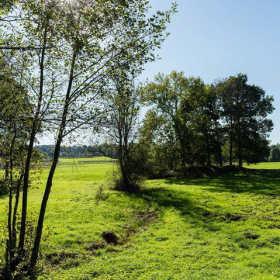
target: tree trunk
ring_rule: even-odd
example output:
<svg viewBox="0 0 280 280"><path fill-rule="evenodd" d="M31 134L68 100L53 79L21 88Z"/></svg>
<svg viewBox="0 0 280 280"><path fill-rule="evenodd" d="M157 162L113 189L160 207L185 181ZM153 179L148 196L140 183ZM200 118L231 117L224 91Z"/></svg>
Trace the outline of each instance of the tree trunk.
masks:
<svg viewBox="0 0 280 280"><path fill-rule="evenodd" d="M208 150L207 157L207 166L210 167L212 166L211 159L211 154Z"/></svg>
<svg viewBox="0 0 280 280"><path fill-rule="evenodd" d="M25 165L24 180L23 184L22 203L21 224L19 242L19 252L21 256L24 252L25 239L26 227L27 206L27 201L29 182L29 177L31 161L35 139L36 132L36 129L35 124L36 123L34 121L32 130L29 144L27 156ZM35 121L36 117L35 118L34 120Z"/></svg>
<svg viewBox="0 0 280 280"><path fill-rule="evenodd" d="M8 270L10 271L10 265L13 258L12 247L13 249L13 244L12 227L12 189L10 185L9 190L9 195L8 218L8 233L9 239L8 241L6 251L7 249L8 262L8 266L9 266Z"/></svg>
<svg viewBox="0 0 280 280"><path fill-rule="evenodd" d="M230 132L230 144L229 155L230 167L234 166L233 165L233 126L232 121L231 119Z"/></svg>
<svg viewBox="0 0 280 280"><path fill-rule="evenodd" d="M13 205L12 207L13 201L13 155L14 147L16 139L16 132L13 137L10 149L9 158L9 197L8 216L8 230L9 240L7 248L8 252L7 252L9 260L9 270L12 261L14 257L14 249L13 251L14 246L13 242L12 225L12 217Z"/></svg>
<svg viewBox="0 0 280 280"><path fill-rule="evenodd" d="M186 166L187 158L186 154L187 156L185 145L185 141L179 138L179 140L181 151L181 166L183 174L186 175L187 171Z"/></svg>
<svg viewBox="0 0 280 280"><path fill-rule="evenodd" d="M187 174L186 161L186 154L184 150L181 155L181 164L183 175L186 175Z"/></svg>
<svg viewBox="0 0 280 280"><path fill-rule="evenodd" d="M242 168L243 166L243 162L241 154L239 157L239 168Z"/></svg>
<svg viewBox="0 0 280 280"><path fill-rule="evenodd" d="M32 274L36 265L41 241L44 222L45 214L49 197L51 191L53 180L54 174L57 166L61 145L66 124L67 116L70 103L70 95L72 87L74 76L74 69L76 58L76 53L74 52L72 60L68 87L65 99L64 104L63 112L56 143L54 152L53 161L49 174L42 202L37 226L35 240L30 263L30 269L29 273Z"/></svg>
<svg viewBox="0 0 280 280"><path fill-rule="evenodd" d="M61 143L62 141L62 134L63 132L61 128L60 130L59 137L58 137L55 149L52 166L51 167L48 178L45 191L41 205L41 207L38 221L35 240L31 258L30 271L32 273L34 269L37 262L37 261L39 250L42 234L44 222L45 215L47 204L51 190L53 179L53 178L58 161Z"/></svg>
<svg viewBox="0 0 280 280"><path fill-rule="evenodd" d="M207 166L210 167L211 167L212 163L211 162L211 151L210 147L209 140L208 136L206 136L206 140L207 144L206 143L207 147Z"/></svg>
<svg viewBox="0 0 280 280"><path fill-rule="evenodd" d="M7 159L5 166L5 180L8 180L9 176L9 162Z"/></svg>
<svg viewBox="0 0 280 280"><path fill-rule="evenodd" d="M22 255L24 252L25 239L26 229L27 203L28 190L29 184L29 178L31 161L33 152L34 144L38 128L38 124L42 103L43 96L44 78L44 64L46 48L47 41L48 23L47 23L44 34L42 51L41 55L40 70L40 86L37 107L36 112L33 121L30 139L29 143L27 156L25 165L24 178L22 198L22 203L21 224L19 244L19 253Z"/></svg>
<svg viewBox="0 0 280 280"><path fill-rule="evenodd" d="M13 242L14 248L12 249L15 249L17 241L17 233L16 229L17 215L19 201L20 193L20 188L23 178L23 174L21 174L19 179L17 183L17 187L15 197L15 201L13 215L12 226L13 238Z"/></svg>

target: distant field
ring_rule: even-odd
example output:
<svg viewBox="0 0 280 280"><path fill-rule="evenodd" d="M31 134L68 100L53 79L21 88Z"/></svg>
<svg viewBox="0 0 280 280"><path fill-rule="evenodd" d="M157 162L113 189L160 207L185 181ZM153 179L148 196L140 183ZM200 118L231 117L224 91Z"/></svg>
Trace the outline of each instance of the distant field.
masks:
<svg viewBox="0 0 280 280"><path fill-rule="evenodd" d="M113 185L110 181L115 164L100 158L98 164L91 159L61 159L57 171L47 211L46 226L52 232L43 245L45 259L42 263L45 271L37 279L101 279L140 279L144 280L191 279L256 279L260 280L280 279L280 163L262 163L258 165L251 165L246 173L199 179L188 179L150 180L145 183L145 189L137 195L128 195L107 189ZM43 193L44 184L34 183L29 193L29 207L36 216ZM101 233L107 230L114 231L120 238L123 244L116 246L110 245L105 248L94 250L92 245L102 242ZM0 222L5 218L6 198L0 196ZM96 201L97 190L103 185L106 193L101 196L102 200ZM43 171L42 182L46 177L47 173Z"/></svg>
<svg viewBox="0 0 280 280"><path fill-rule="evenodd" d="M92 158L61 158L59 161L59 163L63 164L68 163L76 165L74 164L78 163L85 163L98 162L102 161L107 162L115 161L116 160L109 158L111 157L94 157Z"/></svg>
<svg viewBox="0 0 280 280"><path fill-rule="evenodd" d="M262 162L264 163L254 164L253 164L245 167L252 169L280 169L280 162Z"/></svg>

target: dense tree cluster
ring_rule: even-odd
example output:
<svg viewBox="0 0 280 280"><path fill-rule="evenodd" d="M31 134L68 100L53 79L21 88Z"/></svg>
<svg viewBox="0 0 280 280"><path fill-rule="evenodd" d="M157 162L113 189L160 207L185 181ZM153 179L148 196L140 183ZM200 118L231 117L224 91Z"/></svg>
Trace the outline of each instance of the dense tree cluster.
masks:
<svg viewBox="0 0 280 280"><path fill-rule="evenodd" d="M278 144L276 145L271 146L270 150L270 154L268 158L268 161L273 162L280 162L280 145Z"/></svg>
<svg viewBox="0 0 280 280"><path fill-rule="evenodd" d="M232 167L235 163L241 168L244 161L249 164L264 160L269 154L269 142L267 138L273 127L273 123L268 117L274 109L272 104L273 98L266 95L264 90L257 86L248 84L247 76L240 74L217 82L211 85L207 85L199 78L186 78L182 72L173 72L167 76L160 74L151 82L144 86L142 91L144 103L152 107L146 115L142 129L143 137L152 131L148 151L150 160L152 159L159 170L164 171L171 171L178 170L185 173L188 166L206 166L228 164Z"/></svg>

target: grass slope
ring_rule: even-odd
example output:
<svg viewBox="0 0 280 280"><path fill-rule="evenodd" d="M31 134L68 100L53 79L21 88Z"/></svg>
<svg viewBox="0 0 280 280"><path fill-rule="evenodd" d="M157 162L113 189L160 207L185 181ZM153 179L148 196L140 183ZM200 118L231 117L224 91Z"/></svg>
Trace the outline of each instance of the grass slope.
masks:
<svg viewBox="0 0 280 280"><path fill-rule="evenodd" d="M47 211L46 226L50 229L51 235L43 244L44 259L41 264L45 271L37 279L176 279L280 279L280 164L263 164L250 166L246 173L217 176L213 178L189 179L150 180L145 183L146 187L142 192L136 195L129 195L109 190L105 191L104 199L97 202L95 198L100 185L109 186L108 179L114 164L103 159L96 161L92 159L84 159L68 160L63 159L58 167ZM97 250L87 249L92 243L102 240L101 233L107 230L112 230L124 241L122 245L115 246L111 245ZM33 184L29 195L29 207L36 216L45 185ZM1 197L0 202L1 217L5 211L6 197ZM44 172L42 180L47 176Z"/></svg>

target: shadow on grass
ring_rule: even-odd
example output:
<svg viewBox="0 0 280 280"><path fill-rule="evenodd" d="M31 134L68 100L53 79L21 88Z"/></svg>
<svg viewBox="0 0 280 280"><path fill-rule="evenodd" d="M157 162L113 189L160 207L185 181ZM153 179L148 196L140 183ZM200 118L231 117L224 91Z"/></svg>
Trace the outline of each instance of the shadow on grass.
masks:
<svg viewBox="0 0 280 280"><path fill-rule="evenodd" d="M247 193L254 194L258 195L280 196L280 169L271 170L263 169L264 170L254 169L244 169L238 173L229 173L217 175L214 175L210 177L201 179L168 179L164 182L167 184L174 185L190 185L194 186L195 185L204 187L205 190L213 192Z"/></svg>
<svg viewBox="0 0 280 280"><path fill-rule="evenodd" d="M6 187L4 183L0 181L0 198L6 196L7 196L8 192Z"/></svg>
<svg viewBox="0 0 280 280"><path fill-rule="evenodd" d="M178 210L181 216L187 221L194 224L196 226L202 226L211 230L211 221L215 220L215 213L212 213L207 210L207 206L200 203L191 196L193 195L186 191L188 186L195 186L202 187L203 190L211 192L223 193L223 192L240 194L243 193L248 194L263 195L272 198L280 197L280 170L264 170L244 169L237 173L230 173L215 175L210 177L197 179L190 179L176 178L163 180L165 184L170 186L175 185L181 185L186 187L181 191L177 189L162 187L147 188L134 195L143 199L151 204L157 205L159 210L163 213L165 208L172 208ZM224 217L216 217L219 220ZM216 211L222 213L218 208Z"/></svg>
<svg viewBox="0 0 280 280"><path fill-rule="evenodd" d="M208 216L210 212L202 204L196 203L191 194L189 194L185 191L163 188L165 187L158 187L156 188L147 188L136 194L132 195L142 199L143 199L149 204L155 206L159 212L160 216L164 215L166 209L173 209L179 212L180 215L186 222L195 227L203 227L204 229L213 230L213 226L210 222L212 218Z"/></svg>

